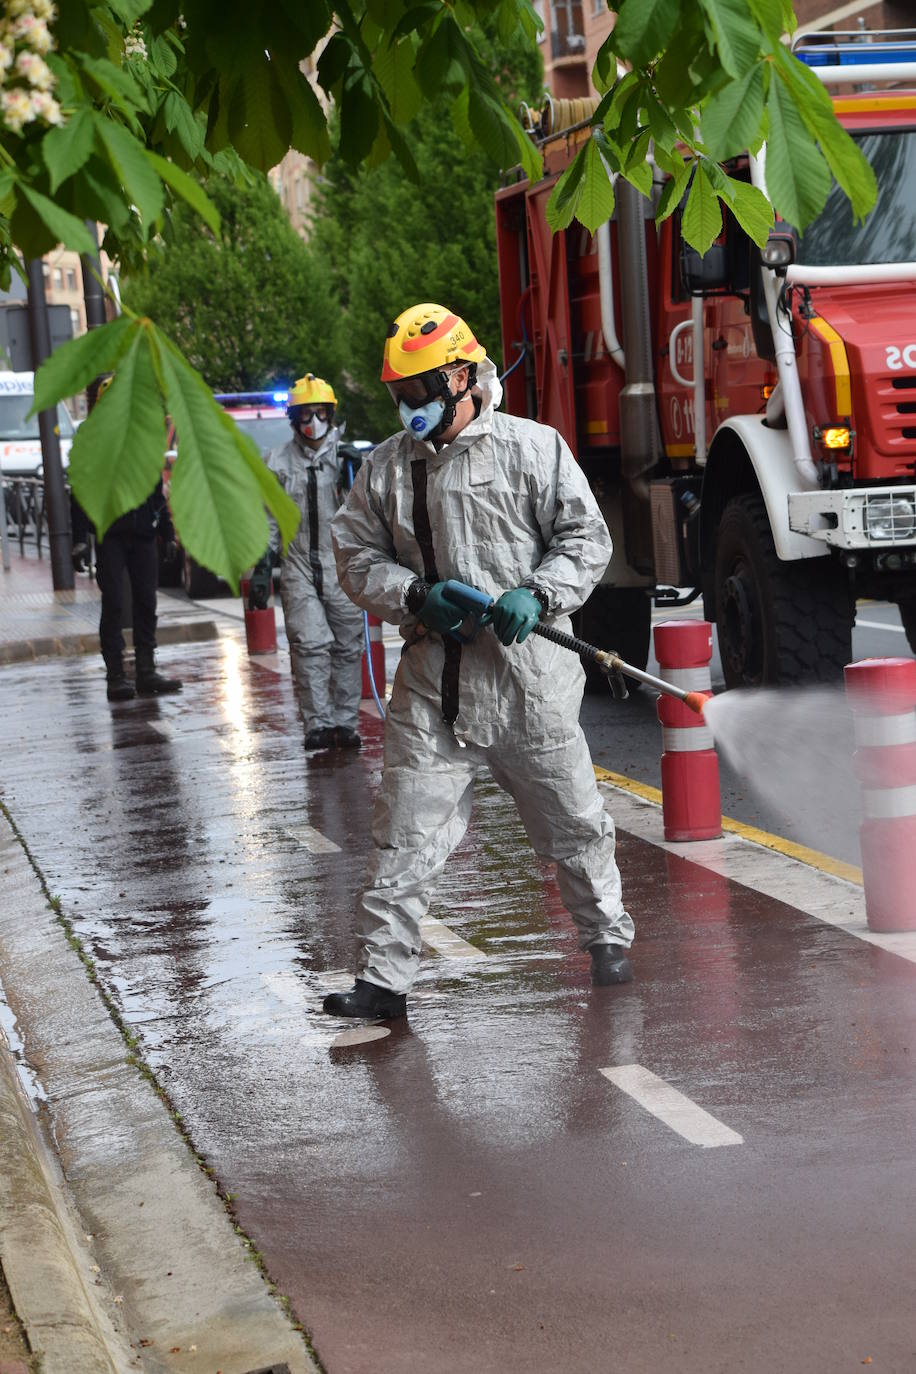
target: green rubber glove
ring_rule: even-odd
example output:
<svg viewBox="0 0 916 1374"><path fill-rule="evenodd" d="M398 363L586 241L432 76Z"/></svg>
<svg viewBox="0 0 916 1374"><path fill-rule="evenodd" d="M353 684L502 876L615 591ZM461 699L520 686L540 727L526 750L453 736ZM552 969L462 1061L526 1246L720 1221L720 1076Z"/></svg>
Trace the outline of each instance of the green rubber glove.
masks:
<svg viewBox="0 0 916 1374"><path fill-rule="evenodd" d="M441 633L458 630L464 620L464 613L442 594L444 580L432 585L419 612L419 619L430 630Z"/></svg>
<svg viewBox="0 0 916 1374"><path fill-rule="evenodd" d="M541 603L528 588L518 587L502 594L494 604L489 614L491 624L499 640L506 646L514 642L522 643L539 619L541 612Z"/></svg>

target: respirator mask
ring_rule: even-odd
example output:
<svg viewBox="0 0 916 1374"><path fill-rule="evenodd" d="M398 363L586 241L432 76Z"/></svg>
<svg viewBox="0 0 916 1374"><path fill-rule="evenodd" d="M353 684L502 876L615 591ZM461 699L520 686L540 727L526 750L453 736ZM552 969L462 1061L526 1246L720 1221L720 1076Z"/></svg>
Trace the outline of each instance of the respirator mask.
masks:
<svg viewBox="0 0 916 1374"><path fill-rule="evenodd" d="M385 384L396 406L404 429L414 437L421 440L429 440L448 430L454 419L458 404L470 391L476 380L476 363L468 366L468 384L457 394L452 393L449 386L450 371L435 369L417 376Z"/></svg>

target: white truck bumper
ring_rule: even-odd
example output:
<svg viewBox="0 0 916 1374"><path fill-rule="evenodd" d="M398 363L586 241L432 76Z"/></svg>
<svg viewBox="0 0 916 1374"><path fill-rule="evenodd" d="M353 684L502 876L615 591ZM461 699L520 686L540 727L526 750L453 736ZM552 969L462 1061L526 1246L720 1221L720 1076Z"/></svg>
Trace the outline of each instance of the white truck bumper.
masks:
<svg viewBox="0 0 916 1374"><path fill-rule="evenodd" d="M851 550L892 548L916 545L916 486L894 486L882 488L854 488L843 490L788 493L789 525L792 531L810 536L834 547Z"/></svg>

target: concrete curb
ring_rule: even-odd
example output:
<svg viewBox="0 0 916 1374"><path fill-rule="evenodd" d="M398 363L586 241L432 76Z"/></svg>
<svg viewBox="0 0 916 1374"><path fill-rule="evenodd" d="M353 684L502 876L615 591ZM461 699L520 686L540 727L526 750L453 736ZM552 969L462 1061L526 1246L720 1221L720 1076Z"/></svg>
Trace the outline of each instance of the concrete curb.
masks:
<svg viewBox="0 0 916 1374"><path fill-rule="evenodd" d="M99 641L97 632L92 632L49 637L37 637L26 640L0 643L0 667L52 657L66 657L99 652ZM170 644L209 641L220 637L219 628L214 620L201 620L157 627L157 643L162 646ZM133 645L131 629L125 629L124 636L127 647L131 649Z"/></svg>
<svg viewBox="0 0 916 1374"><path fill-rule="evenodd" d="M0 1056L0 1128L4 1145L4 1168L0 1172L0 1250L15 1304L33 1349L42 1356L42 1374L120 1374L140 1370L152 1374L246 1374L271 1366L295 1374L316 1374L305 1344L268 1290L217 1194L175 1128L161 1099L129 1061L127 1047L49 906L23 846L6 817L0 814L0 965L5 996L25 1048L25 1056L47 1096L40 1122L17 1081L8 1048Z"/></svg>

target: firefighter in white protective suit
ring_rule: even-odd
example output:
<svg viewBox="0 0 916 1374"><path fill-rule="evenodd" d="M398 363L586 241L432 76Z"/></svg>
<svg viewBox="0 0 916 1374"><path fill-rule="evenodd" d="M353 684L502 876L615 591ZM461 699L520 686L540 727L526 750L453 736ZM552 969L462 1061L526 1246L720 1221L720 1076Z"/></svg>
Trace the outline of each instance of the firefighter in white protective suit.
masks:
<svg viewBox="0 0 916 1374"><path fill-rule="evenodd" d="M361 697L363 636L363 615L339 586L329 527L348 486L338 451L339 432L334 423L336 396L330 384L310 373L297 381L288 396L287 413L293 432L289 443L268 453L264 460L301 512L300 524L283 560L280 591L298 704L304 725L306 750L360 747L361 740L356 728ZM249 595L251 608L267 606L272 566L280 560L280 535L272 521L270 549L252 572Z"/></svg>
<svg viewBox="0 0 916 1374"><path fill-rule="evenodd" d="M405 428L377 447L331 525L340 583L359 606L399 627L405 642L386 718L384 767L372 824L374 848L356 919L360 950L354 988L324 998L324 1011L341 1017L402 1017L422 950L420 928L434 885L470 821L474 777L484 765L513 797L535 852L556 864L561 895L578 928L580 947L590 950L592 981L599 986L630 981L633 922L623 907L613 822L604 807L578 717L585 677L577 656L530 632L540 618L568 631L567 616L584 602L606 568L613 546L589 485L558 432L544 425L497 412L502 393L495 368L464 321L441 306L423 303L403 312L388 330L382 373ZM446 579L457 579L497 598L486 627L468 644L453 636L464 616L442 593Z"/></svg>

